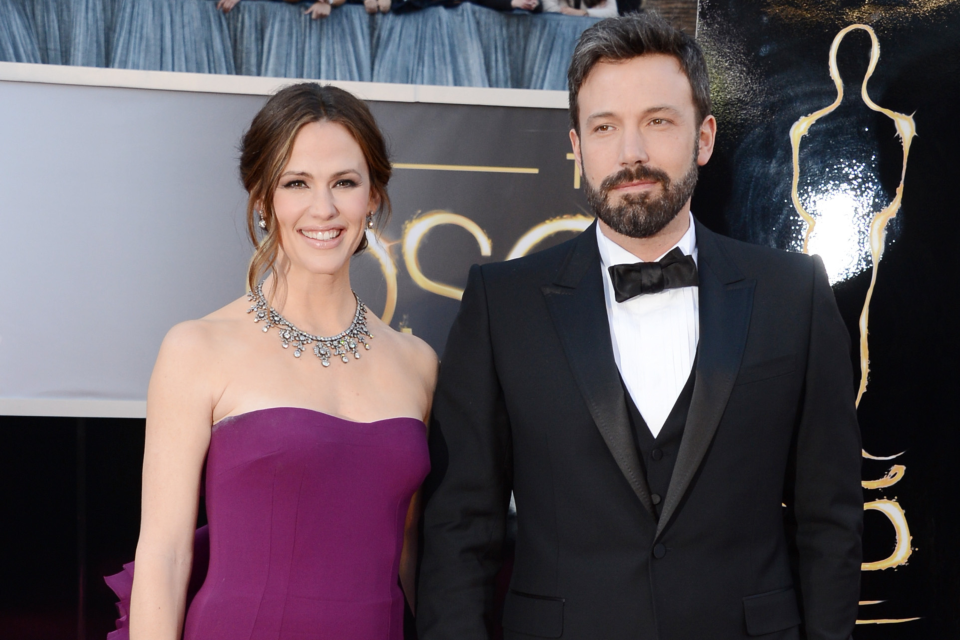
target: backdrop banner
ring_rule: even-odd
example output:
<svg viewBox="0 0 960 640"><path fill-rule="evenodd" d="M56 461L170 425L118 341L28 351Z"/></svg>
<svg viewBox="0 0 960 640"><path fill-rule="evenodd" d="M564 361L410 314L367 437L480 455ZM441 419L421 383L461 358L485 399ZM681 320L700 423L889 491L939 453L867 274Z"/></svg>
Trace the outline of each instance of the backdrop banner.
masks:
<svg viewBox="0 0 960 640"><path fill-rule="evenodd" d="M864 444L865 550L858 638L947 638L960 634L957 490L958 437L951 398L959 382L960 342L952 325L958 304L956 241L960 230L955 201L947 189L957 177L960 140L956 112L960 99L960 4L953 2L862 2L850 0L700 0L698 38L710 60L719 133L717 153L702 174L693 210L712 228L747 241L822 255L852 337L852 363L858 373L857 399Z"/></svg>
<svg viewBox="0 0 960 640"><path fill-rule="evenodd" d="M0 121L0 185L5 211L0 270L7 275L0 284L0 405L21 399L50 400L48 414L59 415L63 399L126 401L144 401L152 365L164 333L177 322L202 316L244 294L246 266L253 249L245 235L245 197L237 168L239 139L266 98L254 96L0 82L3 117ZM394 214L378 241L353 264L353 284L362 299L393 326L420 336L441 352L471 264L519 256L565 239L588 224L569 147L566 110L412 103L378 102L370 105L388 140L396 167L389 188Z"/></svg>

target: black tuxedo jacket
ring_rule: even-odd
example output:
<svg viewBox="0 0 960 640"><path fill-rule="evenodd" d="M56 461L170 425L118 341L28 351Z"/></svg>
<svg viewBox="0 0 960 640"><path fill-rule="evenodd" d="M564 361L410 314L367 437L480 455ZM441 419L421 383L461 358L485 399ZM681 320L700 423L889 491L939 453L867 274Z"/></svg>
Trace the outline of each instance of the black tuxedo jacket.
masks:
<svg viewBox="0 0 960 640"><path fill-rule="evenodd" d="M625 395L613 356L594 226L567 243L518 260L472 268L460 311L445 350L431 421L430 444L433 469L425 485L424 544L418 594L418 626L421 640L481 640L494 627L494 579L499 569L510 493L515 494L518 529L513 573L502 616L505 639L552 638L590 640L846 639L854 627L858 602L863 504L860 482L860 447L848 337L820 259L741 243L712 233L698 223L700 335L693 396L661 516L657 518L631 429Z"/></svg>

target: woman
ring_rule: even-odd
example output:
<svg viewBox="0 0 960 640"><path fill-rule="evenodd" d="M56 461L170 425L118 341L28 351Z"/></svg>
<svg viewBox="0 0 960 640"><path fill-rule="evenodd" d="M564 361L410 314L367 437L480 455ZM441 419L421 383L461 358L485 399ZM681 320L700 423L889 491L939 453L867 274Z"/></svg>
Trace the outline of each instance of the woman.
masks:
<svg viewBox="0 0 960 640"><path fill-rule="evenodd" d="M364 103L343 90L307 83L285 88L266 103L243 138L240 171L249 198L246 223L257 248L247 274L250 294L203 318L173 327L162 344L148 392L142 517L130 614L132 640L172 639L211 640L322 638L377 640L402 638L403 590L412 608L418 502L411 498L428 470L425 426L436 377L437 359L430 347L412 335L395 332L368 311L350 287L350 258L366 246L365 231L381 224L390 207L386 189L391 170L381 133ZM210 541L210 560L206 580L187 610L186 600L201 482L204 477Z"/></svg>

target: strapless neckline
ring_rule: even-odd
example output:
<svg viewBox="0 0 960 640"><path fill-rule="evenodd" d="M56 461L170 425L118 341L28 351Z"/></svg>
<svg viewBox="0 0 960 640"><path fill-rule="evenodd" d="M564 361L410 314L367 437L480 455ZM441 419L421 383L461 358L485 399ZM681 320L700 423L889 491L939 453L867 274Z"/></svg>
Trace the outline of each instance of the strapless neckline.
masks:
<svg viewBox="0 0 960 640"><path fill-rule="evenodd" d="M348 419L321 411L305 407L283 406L278 406L252 410L232 415L226 416L211 426L215 430L228 421L234 421L239 419L269 412L280 411L286 411L303 412L339 421L348 424L368 426L398 420L410 420L425 426L423 419L405 416L399 416L386 418L367 422Z"/></svg>

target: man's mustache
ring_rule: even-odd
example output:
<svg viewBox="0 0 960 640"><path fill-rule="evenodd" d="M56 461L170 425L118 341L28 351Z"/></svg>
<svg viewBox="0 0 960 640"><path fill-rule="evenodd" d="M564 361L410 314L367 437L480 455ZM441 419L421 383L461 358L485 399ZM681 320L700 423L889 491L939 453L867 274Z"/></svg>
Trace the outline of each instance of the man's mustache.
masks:
<svg viewBox="0 0 960 640"><path fill-rule="evenodd" d="M656 168L641 165L636 167L626 167L620 171L604 179L600 186L600 190L606 193L623 184L639 181L648 181L652 180L660 183L665 190L670 187L670 178L664 171Z"/></svg>

